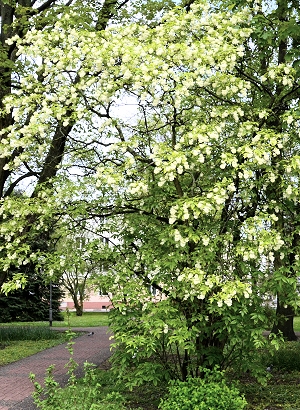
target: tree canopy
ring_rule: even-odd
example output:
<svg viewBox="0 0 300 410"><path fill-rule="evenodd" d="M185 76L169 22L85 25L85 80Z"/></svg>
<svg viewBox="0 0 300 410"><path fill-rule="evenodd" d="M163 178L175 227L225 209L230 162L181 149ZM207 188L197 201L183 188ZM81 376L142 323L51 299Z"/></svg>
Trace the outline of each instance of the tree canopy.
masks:
<svg viewBox="0 0 300 410"><path fill-rule="evenodd" d="M1 152L11 175L19 175L25 168L35 170L39 178L32 194L18 199L10 194L2 199L0 232L5 243L2 247L2 270L8 270L11 263L20 265L38 259L42 250L28 246L29 235L38 236L51 228L51 224L63 221L64 215L76 219L101 218L115 246L107 251L114 264L106 282L114 296L115 315L113 328L118 352L116 356L121 374L132 384L163 377L199 375L202 367L240 365L244 370L255 366L255 360L240 360L268 342L261 334L268 324L262 303L268 295L277 296L279 315L273 332L283 329L280 315L292 317L299 305L297 287L299 264L299 69L299 11L296 4L283 0L246 2L208 2L200 0L162 9L156 1L150 13L124 21L112 20L104 26L90 24L74 6L60 16L51 28L40 30L32 28L23 37L16 33L7 43L15 44L25 66L18 88L5 98L5 112L15 120L2 130ZM161 292L162 299L158 304L149 292L150 285ZM43 165L51 162L54 173L43 175ZM160 358L154 365L147 361L152 354ZM127 372L134 354L136 364ZM55 138L63 138L63 144L54 144Z"/></svg>

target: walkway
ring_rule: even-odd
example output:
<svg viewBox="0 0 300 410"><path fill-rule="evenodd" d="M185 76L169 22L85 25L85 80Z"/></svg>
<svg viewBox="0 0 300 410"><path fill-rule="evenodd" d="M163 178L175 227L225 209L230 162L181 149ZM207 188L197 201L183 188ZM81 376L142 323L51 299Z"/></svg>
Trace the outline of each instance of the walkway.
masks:
<svg viewBox="0 0 300 410"><path fill-rule="evenodd" d="M30 371L36 375L36 379L39 383L43 382L46 370L50 365L55 364L54 377L57 382L64 384L68 379L65 366L69 359L70 355L68 350L66 349L67 343L66 343L43 351L31 356L10 364L0 367L0 410L33 410L37 409L31 397L34 388L32 383L29 379ZM74 340L74 360L80 365L76 374L82 375L83 364L87 361L98 366L111 356L108 327L94 327L92 328L72 328L73 331L80 331L87 332ZM94 334L89 336L89 332L94 332Z"/></svg>

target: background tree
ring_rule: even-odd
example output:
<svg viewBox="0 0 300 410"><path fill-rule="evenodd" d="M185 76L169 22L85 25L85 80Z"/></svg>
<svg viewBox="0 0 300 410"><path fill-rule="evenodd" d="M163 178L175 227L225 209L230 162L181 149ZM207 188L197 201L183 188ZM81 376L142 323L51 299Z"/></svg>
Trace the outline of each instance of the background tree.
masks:
<svg viewBox="0 0 300 410"><path fill-rule="evenodd" d="M23 322L32 321L45 321L49 320L50 294L50 287L49 283L46 283L43 275L30 272L29 275L31 279L23 288L16 289L7 295L0 296L0 322L14 322L19 321ZM62 300L64 294L58 284L52 283L52 312L53 320L64 320L60 310L61 298Z"/></svg>
<svg viewBox="0 0 300 410"><path fill-rule="evenodd" d="M104 264L103 255L101 260L98 255L101 255L101 247L104 255L106 244L99 238L95 239L87 235L87 231L80 234L77 227L76 233L70 231L70 236L62 238L57 246L57 253L54 258L55 261L59 260L59 253L61 260L57 268L59 280L61 285L71 296L75 306L77 316L82 316L84 300L88 298L90 294L95 288L95 280L98 286L101 284L101 278L104 273L103 269Z"/></svg>
<svg viewBox="0 0 300 410"><path fill-rule="evenodd" d="M127 19L128 13L124 9L129 1L106 0L93 2L72 0L60 1L49 0L45 1L27 0L12 1L2 0L0 4L1 17L0 72L0 127L1 147L0 170L0 196L3 202L7 201L2 214L1 224L5 222L7 209L14 225L18 225L17 249L13 252L7 251L6 246L2 247L2 259L8 261L12 254L16 256L19 266L22 260L31 258L34 263L34 254L46 250L49 234L56 220L53 213L47 226L44 219L41 226L41 209L49 207L50 203L46 198L53 195L53 180L56 176L65 156L71 155L73 148L72 138L69 137L78 119L76 112L67 109L68 122L63 122L60 115L49 117L41 100L36 101L36 106L23 117L13 116L11 110L4 109L4 101L13 93L17 94L24 76L33 76L41 61L30 61L22 52L16 39L23 39L28 36L26 41L30 43L30 32L42 33L50 38L53 25L59 26L63 20L71 30L96 31L100 32L105 29L109 21L120 18L120 12L124 14L123 18ZM22 213L21 201L15 202L10 195L21 186L26 188L24 200L26 210ZM2 263L0 269L0 287L6 280L9 269L9 263ZM16 121L20 125L18 134L12 139L8 132L14 125ZM4 244L11 241L12 236L3 225L2 232ZM72 88L72 84L78 83L80 78L77 74L71 76L67 95ZM28 140L28 128L36 127L32 139ZM41 113L43 118L39 117L40 122L36 123L36 112ZM56 39L51 38L52 43L60 44L59 35ZM36 78L38 82L43 78L43 73L39 72ZM40 250L40 240L42 234L44 238L43 246ZM29 242L35 245L30 249ZM55 65L59 60L53 61Z"/></svg>

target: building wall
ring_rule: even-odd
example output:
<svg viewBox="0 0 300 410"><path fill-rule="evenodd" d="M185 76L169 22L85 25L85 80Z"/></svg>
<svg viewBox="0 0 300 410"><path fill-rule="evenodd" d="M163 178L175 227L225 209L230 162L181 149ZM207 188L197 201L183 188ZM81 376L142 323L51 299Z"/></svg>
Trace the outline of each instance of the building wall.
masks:
<svg viewBox="0 0 300 410"><path fill-rule="evenodd" d="M88 298L84 301L83 306L83 311L108 311L113 308L112 304L109 297L113 294L107 295L101 295L97 292L91 291ZM73 301L71 297L66 293L66 295L62 301L60 307L62 311L67 309L71 310L75 310ZM161 300L166 298L166 296L157 291L151 286L149 290L152 295L152 301L157 302Z"/></svg>
<svg viewBox="0 0 300 410"><path fill-rule="evenodd" d="M92 292L87 300L84 301L83 306L83 310L86 311L107 311L111 309L113 307L109 298L109 295L100 295L96 293ZM64 299L62 300L60 308L65 311L68 307L68 309L71 310L75 309L74 304L72 298L67 295L66 295Z"/></svg>

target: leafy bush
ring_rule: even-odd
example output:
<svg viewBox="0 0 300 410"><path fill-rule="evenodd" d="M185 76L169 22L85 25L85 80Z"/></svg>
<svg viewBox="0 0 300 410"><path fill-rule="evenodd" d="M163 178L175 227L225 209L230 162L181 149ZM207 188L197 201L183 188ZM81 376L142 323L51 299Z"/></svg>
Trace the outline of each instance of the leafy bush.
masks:
<svg viewBox="0 0 300 410"><path fill-rule="evenodd" d="M161 402L158 409L165 410L241 410L246 406L247 402L240 394L237 388L227 385L222 372L212 372L205 370L205 378L190 378L185 382L179 381L171 382L168 395Z"/></svg>
<svg viewBox="0 0 300 410"><path fill-rule="evenodd" d="M265 326L269 329L271 329L273 325L275 320L276 320L276 309L271 306L267 305L265 306L264 307L264 313L267 319L267 326Z"/></svg>
<svg viewBox="0 0 300 410"><path fill-rule="evenodd" d="M70 353L70 359L66 366L68 370L67 372L69 376L67 386L63 389L59 383L55 381L53 375L55 367L54 365L48 367L44 381L44 386L37 382L35 374L30 374L30 378L34 385L35 390L32 396L37 407L43 410L108 410L127 410L124 406L125 398L118 392L111 392L104 394L102 393L101 384L99 383L94 365L86 362L84 365L84 377L80 379L76 378L75 371L79 364L73 359L73 343L72 339L76 333L69 331L67 333L69 340L67 347Z"/></svg>
<svg viewBox="0 0 300 410"><path fill-rule="evenodd" d="M35 391L33 394L34 401L38 408L45 410L106 410L125 410L124 403L124 398L119 392L111 392L103 396L101 390L101 386L98 382L93 365L85 362L84 377L78 380L74 375L74 371L78 364L71 359L69 360L69 378L67 386L63 388L54 380L53 376L54 366L50 366L47 370L44 382L44 387L35 381L35 376L31 373L31 379L34 383Z"/></svg>
<svg viewBox="0 0 300 410"><path fill-rule="evenodd" d="M180 300L175 301L170 297L157 303L141 303L137 293L130 296L130 303L126 300L126 306L115 306L110 316L112 330L114 334L114 353L112 359L112 367L116 374L116 378L121 381L130 389L148 383L158 384L167 382L172 379L186 380L187 376L198 377L201 373L201 368L218 366L223 369L232 368L242 373L249 370L253 376L261 378L261 373L265 368L260 369L260 360L253 361L253 356L257 349L269 348L269 340L262 335L267 323L263 306L258 309L256 304L250 309L244 307L237 302L225 312L228 317L221 320L218 313L210 313L209 303L200 308L198 299L188 302L181 303Z"/></svg>
<svg viewBox="0 0 300 410"><path fill-rule="evenodd" d="M279 349L275 351L271 354L267 355L264 359L265 362L268 361L266 364L268 365L272 364L274 368L279 370L296 371L300 371L300 342L285 342Z"/></svg>

